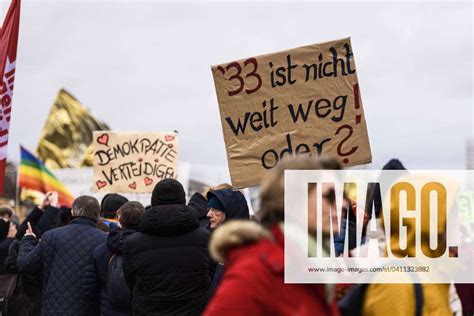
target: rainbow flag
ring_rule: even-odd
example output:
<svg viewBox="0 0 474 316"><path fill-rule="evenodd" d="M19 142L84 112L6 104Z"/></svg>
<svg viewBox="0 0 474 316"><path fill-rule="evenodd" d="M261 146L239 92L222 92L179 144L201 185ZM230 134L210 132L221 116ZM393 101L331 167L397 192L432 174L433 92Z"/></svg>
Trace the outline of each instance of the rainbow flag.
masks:
<svg viewBox="0 0 474 316"><path fill-rule="evenodd" d="M21 150L21 159L19 169L19 187L22 188L29 189L45 193L52 191L58 192L59 198L59 205L64 206L71 207L74 198L65 185L58 180L45 166L40 160L24 148L25 147L20 146Z"/></svg>

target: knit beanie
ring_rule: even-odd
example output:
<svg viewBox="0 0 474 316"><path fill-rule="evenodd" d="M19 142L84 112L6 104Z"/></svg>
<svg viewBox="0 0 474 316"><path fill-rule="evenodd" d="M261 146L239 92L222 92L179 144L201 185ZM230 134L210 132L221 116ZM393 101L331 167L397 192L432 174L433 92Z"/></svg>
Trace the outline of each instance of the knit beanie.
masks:
<svg viewBox="0 0 474 316"><path fill-rule="evenodd" d="M157 183L152 193L151 202L152 206L164 205L173 204L185 204L186 202L185 192L183 187L179 181L172 179L164 179Z"/></svg>
<svg viewBox="0 0 474 316"><path fill-rule="evenodd" d="M105 217L109 218L113 218L117 215L117 210L128 201L128 199L120 194L113 193L111 194L106 194L103 198L101 202L101 214Z"/></svg>

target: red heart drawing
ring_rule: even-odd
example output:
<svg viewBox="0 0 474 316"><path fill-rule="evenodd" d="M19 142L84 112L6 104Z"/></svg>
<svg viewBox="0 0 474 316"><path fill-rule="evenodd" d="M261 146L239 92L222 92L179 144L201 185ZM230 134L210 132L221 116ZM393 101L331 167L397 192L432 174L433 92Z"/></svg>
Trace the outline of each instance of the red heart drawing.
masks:
<svg viewBox="0 0 474 316"><path fill-rule="evenodd" d="M104 181L98 180L96 183L96 184L99 190L100 189L101 189L107 185L108 184Z"/></svg>
<svg viewBox="0 0 474 316"><path fill-rule="evenodd" d="M152 184L153 183L153 179L149 178L150 177L145 177L144 182L146 186L148 186Z"/></svg>
<svg viewBox="0 0 474 316"><path fill-rule="evenodd" d="M107 146L108 146L108 142L109 138L108 134L102 134L101 136L97 138L97 142L100 144Z"/></svg>
<svg viewBox="0 0 474 316"><path fill-rule="evenodd" d="M175 138L176 137L171 135L167 135L166 134L165 139L167 142L170 141L174 140Z"/></svg>
<svg viewBox="0 0 474 316"><path fill-rule="evenodd" d="M127 186L130 186L128 187L134 190L136 189L136 182L135 181Z"/></svg>

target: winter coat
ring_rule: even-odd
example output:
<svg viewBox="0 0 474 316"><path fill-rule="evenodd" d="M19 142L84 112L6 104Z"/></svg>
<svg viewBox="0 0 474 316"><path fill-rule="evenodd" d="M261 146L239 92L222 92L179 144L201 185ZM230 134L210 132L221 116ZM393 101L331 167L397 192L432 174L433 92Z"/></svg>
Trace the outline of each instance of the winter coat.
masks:
<svg viewBox="0 0 474 316"><path fill-rule="evenodd" d="M207 307L204 315L208 316L221 315L231 316L244 315L301 315L338 315L337 305L333 299L329 303L326 297L324 284L284 284L284 250L283 246L284 238L280 228L276 225L269 231L256 223L248 221L233 221L225 224L218 228L219 233L213 236L210 247L213 252L213 258L225 260L225 270L221 284Z"/></svg>
<svg viewBox="0 0 474 316"><path fill-rule="evenodd" d="M19 273L17 266L17 258L20 246L20 241L16 239L10 244L9 254L5 262L6 273L13 274L19 274L17 282L17 286L13 295L13 297L8 304L8 311L9 315L26 316L36 316L41 314L41 297L42 279L40 274L35 274Z"/></svg>
<svg viewBox="0 0 474 316"><path fill-rule="evenodd" d="M28 222L32 225L33 231L38 238L42 237L41 236L41 231L37 229L37 224L43 215L43 211L39 208L35 206L30 212L25 219L20 225L17 230L16 238L20 240L21 240L24 235L25 234L28 227L27 224Z"/></svg>
<svg viewBox="0 0 474 316"><path fill-rule="evenodd" d="M52 206L47 206L44 211L37 207L32 210L21 224L18 229L16 237L18 239L22 239L27 229L27 223L30 223L36 236L40 238L42 234L48 230L64 225L62 218L64 212L60 209Z"/></svg>
<svg viewBox="0 0 474 316"><path fill-rule="evenodd" d="M207 196L209 200L213 196L217 198L224 207L226 216L225 218L225 222L232 220L242 219L247 220L249 219L249 211L247 202L243 194L239 191L235 191L231 189L224 189L209 192ZM211 276L209 289L208 294L209 298L213 296L220 283L225 269L223 265L212 260L211 265Z"/></svg>
<svg viewBox="0 0 474 316"><path fill-rule="evenodd" d="M2 240L0 240L0 275L3 274L5 274L5 261L8 256L10 245L12 243L13 239L11 238L5 238Z"/></svg>
<svg viewBox="0 0 474 316"><path fill-rule="evenodd" d="M43 234L40 243L34 236L26 236L22 239L16 265L21 273L42 273L43 277L42 295L42 315L70 315L79 316L93 314L94 302L86 299L81 290L81 280L90 261L92 252L100 243L104 242L106 235L96 228L96 223L89 219L83 218L75 218L69 225L48 231Z"/></svg>
<svg viewBox="0 0 474 316"><path fill-rule="evenodd" d="M140 223L139 232L130 236L125 242L123 267L126 280L132 290L132 309L134 315L200 315L207 302L207 294L209 279L209 268L210 260L207 248L209 235L207 231L200 227L196 212L187 206L178 204L156 206L145 211Z"/></svg>
<svg viewBox="0 0 474 316"><path fill-rule="evenodd" d="M198 214L198 218L200 223L200 227L207 228L208 228L209 224L209 221L207 215L207 201L205 197L201 194L197 192L191 196L191 197L188 203L188 206L194 209Z"/></svg>
<svg viewBox="0 0 474 316"><path fill-rule="evenodd" d="M19 274L16 288L13 296L8 305L8 311L10 315L27 316L36 316L41 314L41 301L42 275L37 273L30 274L28 273L19 273L17 265L17 258L20 246L20 241L16 239L10 244L8 256L5 261L6 272L10 274ZM62 213L60 210L49 205L44 211L36 207L31 211L27 217L22 223L18 231L17 237L22 238L26 230L29 221L36 235L40 237L42 233L59 225L63 222L60 217Z"/></svg>
<svg viewBox="0 0 474 316"><path fill-rule="evenodd" d="M116 228L110 231L105 242L96 247L92 254L93 262L91 262L87 269L82 281L83 290L85 295L92 298L97 294L97 290L100 290L100 315L107 315L116 316L125 315L131 315L131 308L125 309L118 306L114 306L109 300L109 295L107 287L107 279L109 263L113 254L122 255L124 242L131 235L137 230Z"/></svg>
<svg viewBox="0 0 474 316"><path fill-rule="evenodd" d="M413 283L416 281L404 274L400 274L396 276L405 283L397 284L370 284L367 288L364 298L363 309L363 315L415 315L416 300L413 294ZM449 302L449 284L422 284L423 300L422 315L452 315ZM416 253L416 236L415 221L406 221L407 230L406 241L408 257L414 258ZM436 252L430 248L429 243L421 243L420 246L424 253L432 257L439 257L441 253ZM392 218L398 218L400 209L396 199L390 206L390 213ZM447 226L441 225L446 219L446 213L438 212L438 234L446 233L439 228ZM399 234L392 234L386 244L399 245ZM421 234L429 235L429 222L420 224ZM405 254L399 249L391 249L393 254L403 257ZM397 226L390 227L393 230L398 229L398 224L389 223ZM420 212L429 212L429 209L420 208ZM405 179L403 177L396 180L401 182ZM429 217L429 213L421 216L425 216ZM411 177L409 182L414 183ZM422 177L420 183L424 183ZM419 278L424 277L420 273Z"/></svg>
<svg viewBox="0 0 474 316"><path fill-rule="evenodd" d="M474 315L474 284L456 284L456 287L457 293L461 302L462 306L463 313L467 315Z"/></svg>

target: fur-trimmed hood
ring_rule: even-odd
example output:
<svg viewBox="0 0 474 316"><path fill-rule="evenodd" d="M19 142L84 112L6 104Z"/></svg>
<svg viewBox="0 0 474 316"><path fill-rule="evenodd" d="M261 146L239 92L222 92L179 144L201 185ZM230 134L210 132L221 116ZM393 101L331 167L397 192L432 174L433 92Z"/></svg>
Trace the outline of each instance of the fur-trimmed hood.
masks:
<svg viewBox="0 0 474 316"><path fill-rule="evenodd" d="M257 242L262 238L272 239L272 233L257 223L252 221L235 220L225 223L214 231L211 237L209 249L213 259L219 262L225 262L229 251L240 246Z"/></svg>

